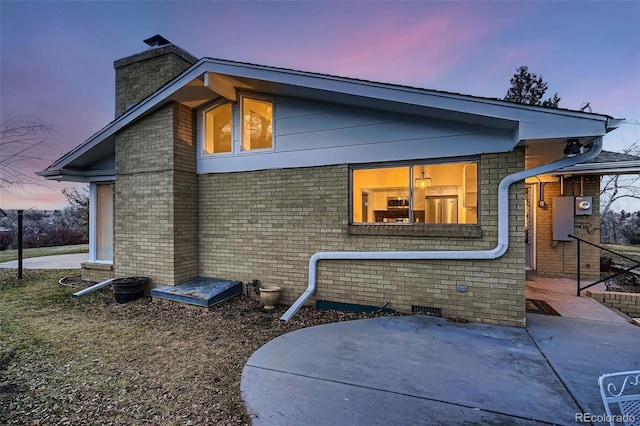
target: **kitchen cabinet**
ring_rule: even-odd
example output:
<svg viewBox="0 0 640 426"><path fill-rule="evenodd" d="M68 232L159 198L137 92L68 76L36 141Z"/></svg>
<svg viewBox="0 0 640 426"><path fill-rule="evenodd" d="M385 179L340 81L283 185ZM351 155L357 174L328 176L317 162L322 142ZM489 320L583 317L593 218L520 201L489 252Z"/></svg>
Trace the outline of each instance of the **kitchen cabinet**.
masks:
<svg viewBox="0 0 640 426"><path fill-rule="evenodd" d="M443 185L441 186L435 186L431 188L426 188L424 191L426 196L458 196L459 186L457 185Z"/></svg>
<svg viewBox="0 0 640 426"><path fill-rule="evenodd" d="M478 197L477 178L477 163L471 164L466 164L463 169L463 207L468 208L477 208Z"/></svg>
<svg viewBox="0 0 640 426"><path fill-rule="evenodd" d="M425 189L417 188L416 187L413 191L414 200L413 201L413 209L416 210L420 210L424 211L425 207Z"/></svg>

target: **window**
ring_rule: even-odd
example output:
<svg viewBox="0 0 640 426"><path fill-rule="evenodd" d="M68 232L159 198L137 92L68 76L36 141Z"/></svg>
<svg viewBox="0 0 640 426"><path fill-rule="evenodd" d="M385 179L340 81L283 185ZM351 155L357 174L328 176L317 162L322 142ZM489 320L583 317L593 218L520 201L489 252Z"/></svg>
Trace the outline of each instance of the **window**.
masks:
<svg viewBox="0 0 640 426"><path fill-rule="evenodd" d="M95 207L93 216L95 225L91 228L94 234L92 240L91 247L93 255L91 260L106 262L113 262L113 213L114 209L113 196L113 183L103 183L94 185L94 193Z"/></svg>
<svg viewBox="0 0 640 426"><path fill-rule="evenodd" d="M261 149L273 149L273 110L271 101L247 97L241 97L242 137L242 151L247 151Z"/></svg>
<svg viewBox="0 0 640 426"><path fill-rule="evenodd" d="M478 164L475 160L466 162L403 164L375 168L352 167L352 189L351 224L478 224L478 187Z"/></svg>
<svg viewBox="0 0 640 426"><path fill-rule="evenodd" d="M217 106L205 112L205 122L204 131L205 135L203 149L205 154L232 153L232 103L227 103Z"/></svg>

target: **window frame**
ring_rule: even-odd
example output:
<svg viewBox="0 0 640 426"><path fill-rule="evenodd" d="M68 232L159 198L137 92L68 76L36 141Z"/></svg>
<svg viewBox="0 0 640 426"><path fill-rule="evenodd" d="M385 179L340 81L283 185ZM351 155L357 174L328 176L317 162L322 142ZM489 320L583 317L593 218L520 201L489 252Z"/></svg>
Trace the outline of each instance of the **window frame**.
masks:
<svg viewBox="0 0 640 426"><path fill-rule="evenodd" d="M260 153L274 152L276 147L276 128L275 111L276 107L275 98L259 94L247 93L240 93L238 100L238 130L239 134L238 141L238 155L248 155ZM245 150L243 149L244 135L244 101L246 98L271 103L271 111L272 143L270 148L261 148Z"/></svg>
<svg viewBox="0 0 640 426"><path fill-rule="evenodd" d="M432 159L422 159L374 163L349 164L349 186L348 225L350 229L361 229L374 227L400 229L416 228L423 229L442 229L458 227L471 228L475 228L479 231L481 222L480 195L480 182L481 160L480 156L467 156L463 157L451 157ZM428 165L435 165L454 164L457 163L476 163L476 188L477 192L476 215L476 223L434 224L435 223L415 222L414 213L414 187L413 183L415 178L414 169L416 167ZM399 168L402 167L407 167L409 171L408 193L409 201L409 223L367 222L354 222L354 171L359 170L384 169L387 168Z"/></svg>
<svg viewBox="0 0 640 426"><path fill-rule="evenodd" d="M234 102L224 99L220 99L204 108L201 114L201 135L200 139L201 143L200 150L200 155L204 157L212 157L231 156L236 153L236 122L235 116L236 114L236 108L234 108ZM207 121L206 114L217 108L227 104L230 105L231 111L231 150L227 152L211 153L206 152L207 139L208 135Z"/></svg>
<svg viewBox="0 0 640 426"><path fill-rule="evenodd" d="M89 221L90 225L89 230L89 262L99 264L113 265L115 252L114 241L115 198L115 181L110 180L108 181L98 181L90 183L89 204ZM110 185L112 188L112 222L111 231L112 235L111 248L111 260L98 259L98 219L99 215L98 208L98 185Z"/></svg>

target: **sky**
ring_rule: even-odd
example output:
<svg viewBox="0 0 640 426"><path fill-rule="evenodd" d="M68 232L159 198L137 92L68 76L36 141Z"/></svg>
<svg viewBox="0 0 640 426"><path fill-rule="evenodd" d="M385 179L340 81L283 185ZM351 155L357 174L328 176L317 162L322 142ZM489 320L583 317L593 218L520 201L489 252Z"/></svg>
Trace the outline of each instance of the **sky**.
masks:
<svg viewBox="0 0 640 426"><path fill-rule="evenodd" d="M605 138L605 149L620 152L640 138L640 1L308 1L290 2L213 1L22 1L0 0L0 122L28 116L52 127L45 144L40 145L32 155L41 159L20 164L22 172L34 177L33 183L0 191L0 208L52 209L66 206L60 190L71 183L52 183L33 175L82 142L113 119L115 107L113 61L146 50L143 40L158 33L198 57L213 57L493 98L503 98L509 87L509 81L519 66L525 65L549 84L547 96L556 93L561 97L560 108L578 109L588 101L593 111L629 121Z"/></svg>

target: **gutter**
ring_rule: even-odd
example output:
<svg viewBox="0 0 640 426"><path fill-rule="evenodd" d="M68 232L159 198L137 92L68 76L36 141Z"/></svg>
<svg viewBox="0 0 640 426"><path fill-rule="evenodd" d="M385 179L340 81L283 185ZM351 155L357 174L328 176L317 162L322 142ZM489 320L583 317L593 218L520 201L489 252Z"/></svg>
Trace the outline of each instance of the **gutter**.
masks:
<svg viewBox="0 0 640 426"><path fill-rule="evenodd" d="M280 318L283 322L290 320L315 291L317 278L317 265L320 260L492 260L502 257L507 251L509 247L509 189L512 184L537 175L549 173L558 169L568 167L591 160L598 156L602 150L603 139L601 136L594 139L591 148L586 153L563 159L530 169L517 172L503 178L498 187L498 239L496 247L490 250L457 251L405 251L355 252L351 251L337 252L318 252L312 255L309 261L308 287L303 293Z"/></svg>

